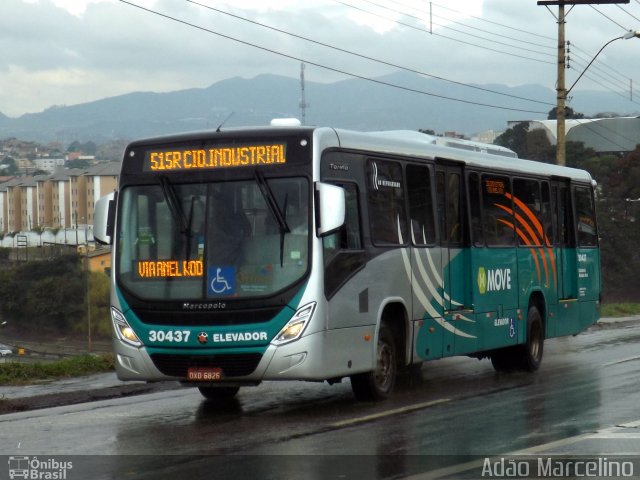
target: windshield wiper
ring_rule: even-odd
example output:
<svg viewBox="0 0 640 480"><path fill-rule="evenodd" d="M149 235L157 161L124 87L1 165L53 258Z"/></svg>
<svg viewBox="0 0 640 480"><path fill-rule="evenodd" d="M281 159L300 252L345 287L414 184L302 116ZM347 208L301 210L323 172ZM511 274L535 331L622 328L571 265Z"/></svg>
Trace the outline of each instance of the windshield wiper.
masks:
<svg viewBox="0 0 640 480"><path fill-rule="evenodd" d="M159 176L159 182L162 187L164 197L174 220L179 225L180 233L189 235L190 231L190 220L187 219L182 209L173 186L165 176Z"/></svg>
<svg viewBox="0 0 640 480"><path fill-rule="evenodd" d="M283 266L284 254L284 236L291 231L286 221L286 210L288 197L285 193L284 206L284 213L280 208L273 192L269 186L262 172L256 169L254 172L255 179L271 213L279 226L280 234L280 255L281 267Z"/></svg>

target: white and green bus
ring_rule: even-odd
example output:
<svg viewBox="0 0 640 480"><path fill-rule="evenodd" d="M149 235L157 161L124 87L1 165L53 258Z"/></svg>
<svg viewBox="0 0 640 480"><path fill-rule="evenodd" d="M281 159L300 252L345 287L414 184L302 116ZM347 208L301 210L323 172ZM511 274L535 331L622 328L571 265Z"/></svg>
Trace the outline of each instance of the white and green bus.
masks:
<svg viewBox="0 0 640 480"><path fill-rule="evenodd" d="M490 359L497 371L539 369L545 338L576 334L598 321L600 301L600 262L592 177L585 171L519 159L511 152L496 146L447 141L416 132L357 132L328 128L273 126L165 136L132 142L125 151L118 190L96 203L94 237L113 246L111 310L118 378L125 380L178 380L195 384L206 398L233 397L240 387L271 380L339 381L348 377L357 399L381 399L392 391L398 373L430 360L459 355Z"/></svg>

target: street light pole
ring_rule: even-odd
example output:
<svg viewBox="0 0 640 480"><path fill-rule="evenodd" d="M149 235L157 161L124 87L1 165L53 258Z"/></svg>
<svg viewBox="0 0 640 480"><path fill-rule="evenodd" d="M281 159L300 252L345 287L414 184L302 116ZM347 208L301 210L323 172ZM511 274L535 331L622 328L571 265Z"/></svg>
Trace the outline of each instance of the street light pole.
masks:
<svg viewBox="0 0 640 480"><path fill-rule="evenodd" d="M587 70L596 59L603 50L610 44L615 41L623 39L640 38L640 31L635 31L631 30L625 34L619 37L613 38L603 45L577 78L566 92L566 95L568 95L579 80L580 80Z"/></svg>

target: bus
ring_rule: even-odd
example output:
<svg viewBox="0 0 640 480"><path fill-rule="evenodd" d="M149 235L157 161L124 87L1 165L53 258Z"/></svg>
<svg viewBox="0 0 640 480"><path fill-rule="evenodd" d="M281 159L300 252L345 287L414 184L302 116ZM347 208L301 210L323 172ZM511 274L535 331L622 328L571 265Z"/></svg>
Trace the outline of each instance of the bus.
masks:
<svg viewBox="0 0 640 480"><path fill-rule="evenodd" d="M546 338L577 334L597 322L600 308L600 257L592 177L585 171L521 159L502 147L471 148L412 131L358 132L331 128L284 125L190 133L133 141L125 150L118 190L96 202L94 238L112 246L111 307L117 375L121 380L177 380L197 386L206 399L230 399L243 387L269 380L341 381L349 378L356 399L374 401L389 396L400 373L418 369L423 362L457 355L490 359L496 371L538 370Z"/></svg>

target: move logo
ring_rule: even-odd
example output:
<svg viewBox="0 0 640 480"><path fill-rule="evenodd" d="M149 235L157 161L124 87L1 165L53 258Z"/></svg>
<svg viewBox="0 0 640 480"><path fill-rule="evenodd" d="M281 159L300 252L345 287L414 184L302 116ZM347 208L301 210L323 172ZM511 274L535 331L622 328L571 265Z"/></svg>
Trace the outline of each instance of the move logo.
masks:
<svg viewBox="0 0 640 480"><path fill-rule="evenodd" d="M511 290L511 268L497 269L486 269L483 267L479 267L478 271L477 280L478 287L480 294L484 294L488 292Z"/></svg>

